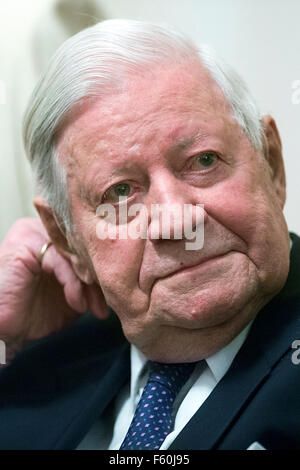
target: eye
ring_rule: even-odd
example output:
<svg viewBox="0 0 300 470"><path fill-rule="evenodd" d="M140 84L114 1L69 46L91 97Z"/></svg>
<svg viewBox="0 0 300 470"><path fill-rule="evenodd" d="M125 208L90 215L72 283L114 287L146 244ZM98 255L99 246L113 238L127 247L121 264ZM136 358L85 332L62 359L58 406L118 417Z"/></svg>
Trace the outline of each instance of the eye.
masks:
<svg viewBox="0 0 300 470"><path fill-rule="evenodd" d="M216 153L211 151L205 151L207 152L203 152L196 156L192 166L192 169L198 170L202 168L203 169L209 168L215 164L218 158L218 157Z"/></svg>
<svg viewBox="0 0 300 470"><path fill-rule="evenodd" d="M103 197L103 201L106 202L110 202L114 203L119 202L119 198L127 198L131 193L131 185L127 183L122 182L115 185L108 189L105 193Z"/></svg>
<svg viewBox="0 0 300 470"><path fill-rule="evenodd" d="M118 197L125 197L129 196L131 189L129 184L127 183L120 183L118 184L112 188L114 195L116 195Z"/></svg>

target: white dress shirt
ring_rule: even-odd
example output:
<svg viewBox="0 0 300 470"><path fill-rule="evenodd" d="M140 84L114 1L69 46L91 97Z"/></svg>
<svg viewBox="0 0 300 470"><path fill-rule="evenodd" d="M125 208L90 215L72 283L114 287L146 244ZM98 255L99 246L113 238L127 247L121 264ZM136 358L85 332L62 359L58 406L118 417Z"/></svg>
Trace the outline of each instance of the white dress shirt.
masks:
<svg viewBox="0 0 300 470"><path fill-rule="evenodd" d="M124 385L117 398L114 409L110 409L91 429L77 448L81 450L116 450L120 448L131 422L148 377L147 364L147 359L138 349L131 345L131 377L130 384ZM175 419L174 430L167 436L160 449L168 449L176 437L200 407L229 368L233 360L246 338L253 321L251 321L230 343L221 350L197 364L191 376L180 392L175 401L174 406L176 415Z"/></svg>

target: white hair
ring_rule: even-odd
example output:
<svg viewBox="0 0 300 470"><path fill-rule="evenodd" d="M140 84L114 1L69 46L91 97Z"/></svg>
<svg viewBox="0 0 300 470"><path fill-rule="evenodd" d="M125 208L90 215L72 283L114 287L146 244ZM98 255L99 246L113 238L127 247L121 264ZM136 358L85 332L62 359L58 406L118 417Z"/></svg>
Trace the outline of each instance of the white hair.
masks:
<svg viewBox="0 0 300 470"><path fill-rule="evenodd" d="M122 85L122 79L130 72L136 72L138 66L150 67L158 63L162 67L167 63L199 59L221 89L231 107L233 115L255 148L262 150L262 131L259 111L243 80L207 46L197 47L182 34L169 26L129 20L115 20L101 22L78 33L65 41L52 58L47 69L39 81L32 94L24 119L23 134L26 153L32 165L38 194L44 197L62 221L66 230L70 230L72 225L65 168L60 161L55 146L56 133L67 113L84 100L94 96L99 98L113 92L117 87Z"/></svg>

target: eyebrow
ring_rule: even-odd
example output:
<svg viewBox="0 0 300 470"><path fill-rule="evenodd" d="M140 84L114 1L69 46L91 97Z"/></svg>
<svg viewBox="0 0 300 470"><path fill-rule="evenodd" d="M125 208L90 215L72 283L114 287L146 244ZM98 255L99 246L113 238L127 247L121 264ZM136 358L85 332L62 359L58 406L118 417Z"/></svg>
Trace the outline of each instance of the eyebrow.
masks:
<svg viewBox="0 0 300 470"><path fill-rule="evenodd" d="M202 133L204 132L197 131L193 136L189 137L184 137L180 139L174 144L170 147L169 151L184 150L188 149L190 147L194 144L202 141L209 137L210 136L206 133Z"/></svg>

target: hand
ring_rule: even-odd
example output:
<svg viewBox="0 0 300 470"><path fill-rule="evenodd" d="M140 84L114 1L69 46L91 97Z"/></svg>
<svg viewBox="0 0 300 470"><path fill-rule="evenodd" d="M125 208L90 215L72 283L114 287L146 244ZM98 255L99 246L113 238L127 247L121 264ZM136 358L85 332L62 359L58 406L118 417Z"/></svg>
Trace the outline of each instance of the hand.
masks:
<svg viewBox="0 0 300 470"><path fill-rule="evenodd" d="M21 348L25 341L41 338L68 325L78 318L78 313L91 311L99 318L106 318L108 314L108 309L99 285L84 285L76 275L70 263L58 253L53 244L48 248L41 261L40 252L43 245L50 240L40 219L24 218L19 220L12 226L0 248L0 339L5 341L8 361Z"/></svg>

